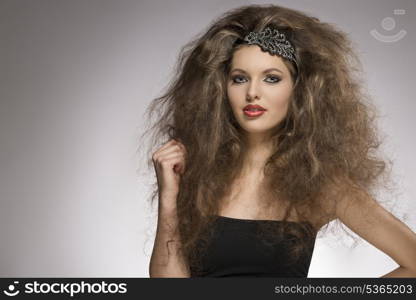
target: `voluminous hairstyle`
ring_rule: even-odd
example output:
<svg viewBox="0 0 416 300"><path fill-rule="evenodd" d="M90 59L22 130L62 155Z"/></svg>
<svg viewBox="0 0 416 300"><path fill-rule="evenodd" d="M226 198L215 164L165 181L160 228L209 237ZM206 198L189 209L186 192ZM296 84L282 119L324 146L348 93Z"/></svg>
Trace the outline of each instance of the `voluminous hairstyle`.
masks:
<svg viewBox="0 0 416 300"><path fill-rule="evenodd" d="M155 99L148 108L149 120L157 112L157 119L145 133L153 133L148 152L148 166L152 166L151 154L162 144L173 138L184 144L187 150L185 173L181 177L179 194L177 200L178 228L181 239L181 250L195 274L198 274L198 263L212 236L212 222L216 221L221 199L228 195L230 184L237 179L247 149L243 139L243 133L234 116L227 98L226 87L231 60L235 51L246 45L236 42L252 31L259 31L270 25L284 32L296 49L298 69L290 61L284 60L294 80L293 94L286 117L276 128L272 138L275 147L264 168L263 197L266 209L277 201L287 204L283 221L287 221L292 212L296 212L299 222L309 222L313 227L272 226L272 222L263 224L259 234L266 240L292 234L298 237L290 248L289 264L297 261L305 248L311 247L311 241L322 225L336 219L335 207L338 200L347 197L359 200L363 194L373 195L378 188L387 184L388 161L380 156L377 151L381 142L375 123L376 110L362 86L360 62L347 35L335 26L299 11L275 5L250 5L236 8L225 13L212 22L207 29L182 48L175 69L175 76L163 95ZM158 195L157 186L155 182L151 201Z"/></svg>

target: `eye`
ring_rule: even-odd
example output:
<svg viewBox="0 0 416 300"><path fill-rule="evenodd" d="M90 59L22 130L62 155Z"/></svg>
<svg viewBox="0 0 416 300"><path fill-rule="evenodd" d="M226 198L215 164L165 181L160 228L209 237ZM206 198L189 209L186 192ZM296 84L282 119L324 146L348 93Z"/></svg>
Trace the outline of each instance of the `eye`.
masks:
<svg viewBox="0 0 416 300"><path fill-rule="evenodd" d="M236 75L231 78L234 85L235 84L240 84L244 82L240 81L240 80L245 78L245 77L240 75ZM269 83L276 83L282 80L279 77L271 75L270 75L265 78L267 79L272 79L272 81L266 81Z"/></svg>
<svg viewBox="0 0 416 300"><path fill-rule="evenodd" d="M233 83L238 83L236 84L242 83L242 82L238 80L245 77L241 76L237 75L238 76L234 76L231 78Z"/></svg>
<svg viewBox="0 0 416 300"><path fill-rule="evenodd" d="M280 81L281 79L279 77L275 76L268 76L267 78L273 79L274 80L270 82L272 83L276 83Z"/></svg>

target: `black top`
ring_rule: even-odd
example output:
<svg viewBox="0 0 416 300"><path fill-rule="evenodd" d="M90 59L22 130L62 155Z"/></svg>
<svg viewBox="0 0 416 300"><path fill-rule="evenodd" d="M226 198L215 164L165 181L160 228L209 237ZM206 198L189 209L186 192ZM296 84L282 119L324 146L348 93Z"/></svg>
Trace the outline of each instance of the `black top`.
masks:
<svg viewBox="0 0 416 300"><path fill-rule="evenodd" d="M223 216L219 216L215 224L213 241L209 245L204 255L200 256L202 260L202 272L197 273L191 266L191 277L307 277L314 247L316 236L316 232L310 240L310 246L307 251L302 252L300 259L294 264L286 264L288 255L288 238L281 239L274 242L271 248L259 241L260 237L256 233L256 225L260 222L271 222L277 226L281 225L283 221L275 220L261 220L239 219ZM299 222L286 221L291 226L302 226L300 225L313 226L308 222L297 223Z"/></svg>

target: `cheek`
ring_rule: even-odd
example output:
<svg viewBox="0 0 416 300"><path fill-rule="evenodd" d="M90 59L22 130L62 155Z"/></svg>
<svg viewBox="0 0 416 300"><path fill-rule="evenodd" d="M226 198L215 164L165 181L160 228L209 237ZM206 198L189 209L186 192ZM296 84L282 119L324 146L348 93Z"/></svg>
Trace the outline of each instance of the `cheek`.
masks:
<svg viewBox="0 0 416 300"><path fill-rule="evenodd" d="M272 99L271 103L270 108L271 109L276 113L286 114L287 111L289 106L290 100L290 94L288 93L282 93L278 95L275 94L269 95L269 99Z"/></svg>
<svg viewBox="0 0 416 300"><path fill-rule="evenodd" d="M241 96L238 92L237 90L233 89L227 89L227 95L228 101L230 105L234 112L240 105L239 101L241 101Z"/></svg>

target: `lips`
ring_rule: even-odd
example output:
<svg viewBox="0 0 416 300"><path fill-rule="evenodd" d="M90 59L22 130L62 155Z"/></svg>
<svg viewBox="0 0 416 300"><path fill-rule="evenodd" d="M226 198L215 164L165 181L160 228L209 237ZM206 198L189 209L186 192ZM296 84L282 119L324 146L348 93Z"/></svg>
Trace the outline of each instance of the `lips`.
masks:
<svg viewBox="0 0 416 300"><path fill-rule="evenodd" d="M254 105L250 104L246 106L243 109L243 111L265 111L266 109L259 105Z"/></svg>
<svg viewBox="0 0 416 300"><path fill-rule="evenodd" d="M243 109L243 111L246 116L253 117L259 116L263 114L266 110L266 109L259 105L250 105L252 104L245 106Z"/></svg>

